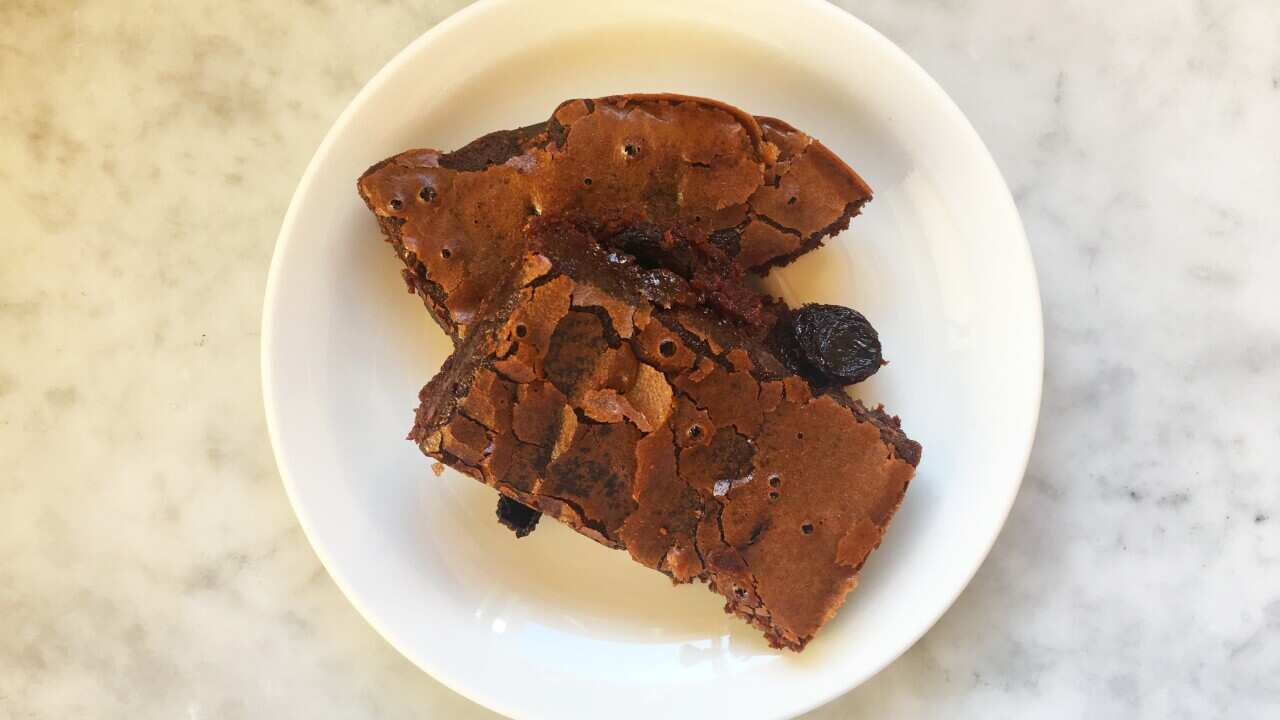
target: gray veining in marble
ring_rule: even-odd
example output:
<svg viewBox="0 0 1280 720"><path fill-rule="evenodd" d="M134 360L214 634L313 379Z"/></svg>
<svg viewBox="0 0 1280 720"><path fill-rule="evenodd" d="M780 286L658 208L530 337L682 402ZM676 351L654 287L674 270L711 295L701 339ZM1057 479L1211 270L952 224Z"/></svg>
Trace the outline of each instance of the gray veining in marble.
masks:
<svg viewBox="0 0 1280 720"><path fill-rule="evenodd" d="M329 124L366 78L405 44L463 2L158 3L0 0L0 718L491 718L410 665L374 633L340 595L303 539L278 481L263 423L258 376L259 309L274 236L295 182ZM987 141L1016 195L1038 263L1046 318L1046 386L1041 426L1024 489L988 562L953 609L909 654L863 686L809 718L1179 718L1280 716L1280 289L1280 4L1225 0L1015 2L1011 0L847 0L840 2L903 46L947 88Z"/></svg>

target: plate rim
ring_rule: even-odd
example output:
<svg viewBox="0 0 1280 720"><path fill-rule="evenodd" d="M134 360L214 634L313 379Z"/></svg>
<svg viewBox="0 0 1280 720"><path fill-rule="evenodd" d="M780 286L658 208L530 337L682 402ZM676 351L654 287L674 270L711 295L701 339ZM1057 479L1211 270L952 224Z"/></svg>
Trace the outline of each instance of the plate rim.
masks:
<svg viewBox="0 0 1280 720"><path fill-rule="evenodd" d="M303 201L315 183L318 170L360 107L403 66L441 37L474 16L524 4L532 0L477 0L440 20L394 54L345 105L311 156L293 193L275 241L267 277L262 309L260 352L261 388L268 435L275 463L291 507L312 550L343 596L382 638L415 666L467 700L509 717L523 716L519 708L479 688L459 681L445 663L433 662L400 644L363 603L332 562L299 495L298 484L290 472L280 441L280 412L273 389L276 315L284 256L298 223ZM824 13L829 22L863 34L882 53L915 78L918 86L948 117L944 119L974 144L979 160L1000 184L993 199L1009 217L1018 257L1007 258L1024 273L1029 284L1029 347L1034 383L1025 401L1031 408L1022 447L1008 451L1017 458L1018 478L1010 487L982 549L949 596L915 634L907 636L870 669L825 692L815 692L774 718L796 717L824 705L862 685L897 660L935 626L961 596L986 561L1006 523L1023 484L1039 424L1044 382L1044 327L1043 304L1033 255L1022 219L1004 175L976 128L942 86L902 48L856 15L825 0L791 0L807 12Z"/></svg>

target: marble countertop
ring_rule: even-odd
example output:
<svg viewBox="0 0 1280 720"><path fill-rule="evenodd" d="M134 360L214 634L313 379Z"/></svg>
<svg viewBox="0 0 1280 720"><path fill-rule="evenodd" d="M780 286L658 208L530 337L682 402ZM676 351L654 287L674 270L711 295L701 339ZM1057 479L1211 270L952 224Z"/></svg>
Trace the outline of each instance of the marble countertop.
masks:
<svg viewBox="0 0 1280 720"><path fill-rule="evenodd" d="M343 599L306 543L278 480L264 425L258 362L260 307L273 241L297 178L331 122L364 81L404 45L464 2L52 2L0 2L0 718L491 718L399 657ZM990 558L952 610L901 661L809 718L1129 718L1276 717L1280 706L1280 247L1280 4L1242 0L1026 3L1012 0L846 0L841 3L900 44L940 81L977 126L1011 184L1032 242L1046 310L1046 383L1041 425L1023 491Z"/></svg>

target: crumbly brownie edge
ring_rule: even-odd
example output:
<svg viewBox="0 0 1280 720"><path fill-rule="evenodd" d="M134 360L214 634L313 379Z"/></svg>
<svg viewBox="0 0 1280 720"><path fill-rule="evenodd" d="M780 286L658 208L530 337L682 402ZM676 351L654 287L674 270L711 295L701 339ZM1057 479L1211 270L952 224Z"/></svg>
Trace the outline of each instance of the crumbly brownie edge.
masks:
<svg viewBox="0 0 1280 720"><path fill-rule="evenodd" d="M418 295L433 318L442 329L452 337L457 338L458 328L446 310L446 295L437 283L430 279L425 266L414 253L406 249L401 233L402 219L381 215L375 212L373 201L367 196L362 185L357 181L358 193L375 216L384 239L390 244L403 266L401 274L406 285L407 291ZM365 176L395 159L390 158L372 166L365 174Z"/></svg>

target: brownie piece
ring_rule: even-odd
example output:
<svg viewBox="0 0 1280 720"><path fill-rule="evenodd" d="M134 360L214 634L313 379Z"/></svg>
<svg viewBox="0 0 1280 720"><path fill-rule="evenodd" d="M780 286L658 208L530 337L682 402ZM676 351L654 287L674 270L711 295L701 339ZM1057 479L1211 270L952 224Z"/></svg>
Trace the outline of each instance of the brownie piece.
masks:
<svg viewBox="0 0 1280 720"><path fill-rule="evenodd" d="M678 226L719 246L731 266L762 273L818 246L823 239L842 230L872 195L865 182L824 145L780 120L753 116L714 100L666 94L617 96L565 101L546 122L485 136L456 151L410 150L373 165L358 181L358 189L406 267L404 274L409 290L419 294L439 324L457 341L471 325L492 314L526 251L523 228L532 216L572 215L624 227L665 229ZM668 247L662 252L674 258L681 249Z"/></svg>
<svg viewBox="0 0 1280 720"><path fill-rule="evenodd" d="M601 240L595 223L547 217L528 222L522 233L525 249L504 295L493 300L491 314L475 320L442 369L422 391L411 438L428 455L497 489L504 496L557 519L608 547L627 550L635 560L680 582L702 580L727 599L725 609L761 629L772 646L800 651L843 602L867 556L878 546L919 460L919 446L904 435L896 418L852 400L839 390L818 390L786 368L768 342L768 323L752 324L711 311L691 283L668 268L647 267Z"/></svg>

